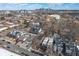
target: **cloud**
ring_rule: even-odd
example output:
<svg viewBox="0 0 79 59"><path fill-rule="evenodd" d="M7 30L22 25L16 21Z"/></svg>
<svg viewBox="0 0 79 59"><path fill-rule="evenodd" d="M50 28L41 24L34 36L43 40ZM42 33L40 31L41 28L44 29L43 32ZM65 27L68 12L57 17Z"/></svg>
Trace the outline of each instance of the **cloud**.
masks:
<svg viewBox="0 0 79 59"><path fill-rule="evenodd" d="M30 10L35 9L44 8L48 8L58 10L63 9L61 10L65 9L69 10L67 9L78 10L79 10L79 3L0 3L0 10L16 10L20 9L18 10L23 9L27 9L25 10L29 9L27 10L32 9Z"/></svg>

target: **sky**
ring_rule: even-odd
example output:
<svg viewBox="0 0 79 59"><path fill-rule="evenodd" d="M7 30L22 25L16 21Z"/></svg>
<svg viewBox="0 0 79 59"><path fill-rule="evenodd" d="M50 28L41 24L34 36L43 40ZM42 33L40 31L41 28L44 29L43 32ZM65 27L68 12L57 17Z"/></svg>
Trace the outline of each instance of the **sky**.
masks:
<svg viewBox="0 0 79 59"><path fill-rule="evenodd" d="M0 3L0 10L31 10L43 8L48 9L48 8L56 10L79 10L79 3Z"/></svg>

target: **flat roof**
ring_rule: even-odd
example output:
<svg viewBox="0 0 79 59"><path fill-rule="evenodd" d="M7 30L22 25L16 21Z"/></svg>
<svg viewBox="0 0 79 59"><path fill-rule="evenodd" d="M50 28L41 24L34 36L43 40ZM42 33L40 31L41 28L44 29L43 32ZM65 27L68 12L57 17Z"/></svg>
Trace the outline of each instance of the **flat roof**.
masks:
<svg viewBox="0 0 79 59"><path fill-rule="evenodd" d="M0 56L21 56L17 54L9 51L5 49L0 47Z"/></svg>

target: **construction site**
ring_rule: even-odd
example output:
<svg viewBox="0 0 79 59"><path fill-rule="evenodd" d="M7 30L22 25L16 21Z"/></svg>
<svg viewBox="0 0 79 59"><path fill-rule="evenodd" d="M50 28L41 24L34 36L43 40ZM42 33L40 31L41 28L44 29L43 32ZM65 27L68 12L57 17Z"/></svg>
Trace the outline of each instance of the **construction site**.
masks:
<svg viewBox="0 0 79 59"><path fill-rule="evenodd" d="M49 10L45 9L44 10L42 9L37 9L35 10L0 10L0 48L3 48L7 50L17 54L21 56L79 56L79 10L55 10L47 9Z"/></svg>

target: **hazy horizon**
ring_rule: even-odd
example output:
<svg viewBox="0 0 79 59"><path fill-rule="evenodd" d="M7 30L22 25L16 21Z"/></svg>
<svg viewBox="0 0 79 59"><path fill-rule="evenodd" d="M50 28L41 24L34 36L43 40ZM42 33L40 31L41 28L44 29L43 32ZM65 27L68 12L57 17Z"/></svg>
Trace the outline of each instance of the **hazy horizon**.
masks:
<svg viewBox="0 0 79 59"><path fill-rule="evenodd" d="M31 10L38 9L42 8L47 9L60 10L79 10L79 3L0 3L0 10Z"/></svg>

